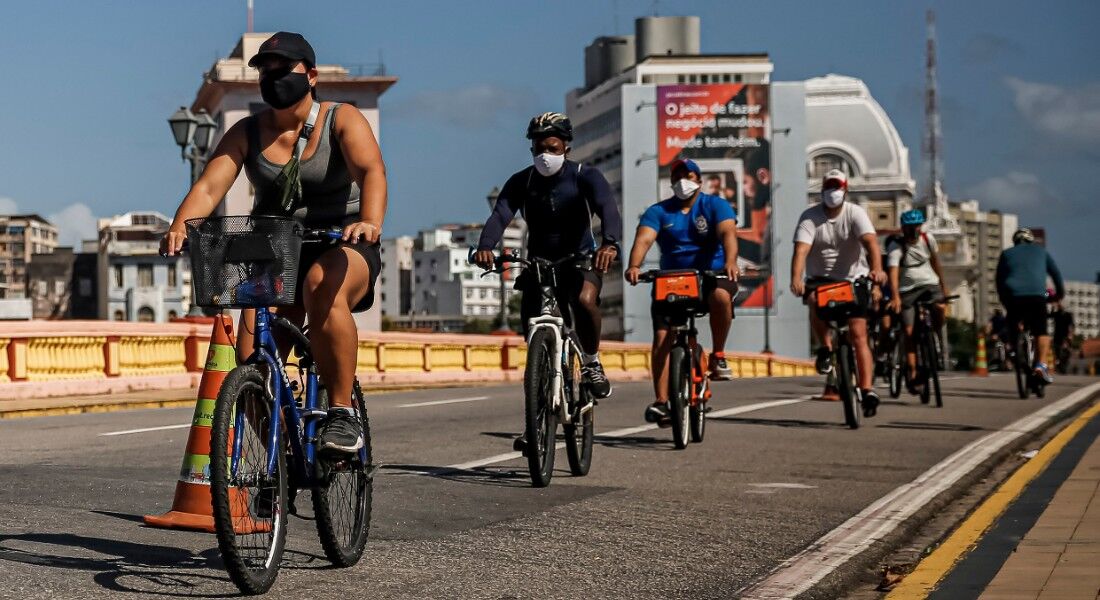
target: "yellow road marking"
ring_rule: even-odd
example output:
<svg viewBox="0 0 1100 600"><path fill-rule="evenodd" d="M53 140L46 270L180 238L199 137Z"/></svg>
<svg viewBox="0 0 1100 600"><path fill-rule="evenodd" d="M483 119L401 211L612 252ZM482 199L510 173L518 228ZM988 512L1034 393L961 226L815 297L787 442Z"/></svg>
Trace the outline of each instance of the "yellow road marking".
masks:
<svg viewBox="0 0 1100 600"><path fill-rule="evenodd" d="M974 548L984 532L994 523L1007 508L1061 451L1078 432L1094 417L1100 414L1100 402L1086 410L1054 437L1032 458L1018 469L988 498L937 548L928 556L887 596L887 600L909 600L924 599L945 576L950 572L957 562Z"/></svg>

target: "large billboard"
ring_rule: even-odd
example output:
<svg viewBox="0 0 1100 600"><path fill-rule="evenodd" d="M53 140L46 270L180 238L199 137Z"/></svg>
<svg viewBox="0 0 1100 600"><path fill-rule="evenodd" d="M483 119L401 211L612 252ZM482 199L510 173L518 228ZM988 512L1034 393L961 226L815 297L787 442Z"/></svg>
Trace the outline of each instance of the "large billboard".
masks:
<svg viewBox="0 0 1100 600"><path fill-rule="evenodd" d="M698 163L703 173L702 192L725 197L738 216L739 262L742 271L741 288L736 300L738 307L761 308L772 305L774 275L767 272L770 251L771 181L769 86L765 84L683 84L657 87L659 194L660 199L672 197L668 168L676 159L689 158Z"/></svg>

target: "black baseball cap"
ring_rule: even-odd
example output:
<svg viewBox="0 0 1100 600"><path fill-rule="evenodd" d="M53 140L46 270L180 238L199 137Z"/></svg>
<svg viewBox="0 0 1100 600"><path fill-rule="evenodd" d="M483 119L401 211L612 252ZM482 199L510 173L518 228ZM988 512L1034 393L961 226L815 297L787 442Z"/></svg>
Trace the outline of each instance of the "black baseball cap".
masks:
<svg viewBox="0 0 1100 600"><path fill-rule="evenodd" d="M256 66L257 61L265 56L279 56L295 61L303 61L310 67L316 67L315 53L312 47L301 34L290 32L277 32L261 44L256 55L249 60L248 65L252 67Z"/></svg>

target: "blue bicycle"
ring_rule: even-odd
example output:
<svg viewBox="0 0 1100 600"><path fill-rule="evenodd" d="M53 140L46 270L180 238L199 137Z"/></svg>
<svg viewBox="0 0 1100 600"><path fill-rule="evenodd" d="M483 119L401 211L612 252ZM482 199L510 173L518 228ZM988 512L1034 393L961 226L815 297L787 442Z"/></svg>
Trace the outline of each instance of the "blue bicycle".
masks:
<svg viewBox="0 0 1100 600"><path fill-rule="evenodd" d="M244 594L264 594L277 578L286 537L288 514L295 514L294 499L300 489L310 489L318 534L328 560L343 568L358 563L364 551L370 524L374 470L367 413L359 383L354 382L352 403L360 418L366 446L355 455L330 459L318 452L318 422L326 416L330 400L318 375L306 332L268 308L272 306L292 304L297 286L298 259L302 243L333 243L340 238L340 231L305 230L293 219L251 216L198 219L187 222L196 302L207 307L255 308L254 346L252 355L227 375L216 400L211 433L210 472L214 519L220 552L231 579ZM273 330L281 330L280 340L289 341L293 355L285 365ZM289 378L286 367L296 367L296 381Z"/></svg>

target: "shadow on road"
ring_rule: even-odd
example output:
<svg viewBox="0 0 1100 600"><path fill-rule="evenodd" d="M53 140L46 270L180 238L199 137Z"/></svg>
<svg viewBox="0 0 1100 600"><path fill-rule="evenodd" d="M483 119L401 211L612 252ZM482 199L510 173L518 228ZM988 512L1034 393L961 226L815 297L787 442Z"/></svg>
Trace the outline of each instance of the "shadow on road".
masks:
<svg viewBox="0 0 1100 600"><path fill-rule="evenodd" d="M92 578L97 584L111 591L181 597L234 597L238 593L217 593L216 590L231 586L222 568L218 550L214 548L195 554L185 549L61 533L30 533L14 535L0 535L0 561L81 571L97 572ZM94 558L88 554L102 555Z"/></svg>
<svg viewBox="0 0 1100 600"><path fill-rule="evenodd" d="M634 450L640 449L644 450L659 451L674 450L670 433L668 437L636 436L614 437L608 437L597 435L593 437L593 442L609 448L629 449Z"/></svg>
<svg viewBox="0 0 1100 600"><path fill-rule="evenodd" d="M904 429L938 431L953 431L960 432L983 431L989 430L986 428L972 425L949 423L939 423L896 421L891 421L883 424L876 424L875 427L884 428Z"/></svg>
<svg viewBox="0 0 1100 600"><path fill-rule="evenodd" d="M831 429L842 429L847 430L848 428L843 422L830 422L814 421L794 419L772 419L740 417L713 417L706 419L710 422L718 423L719 422L758 425L764 425L788 428Z"/></svg>
<svg viewBox="0 0 1100 600"><path fill-rule="evenodd" d="M503 487L529 487L529 477L525 471L521 472L509 467L480 467L472 469L457 469L446 467L427 465L403 464L386 464L379 468L383 470L394 471L404 471L412 474L423 475L443 480L483 485Z"/></svg>

